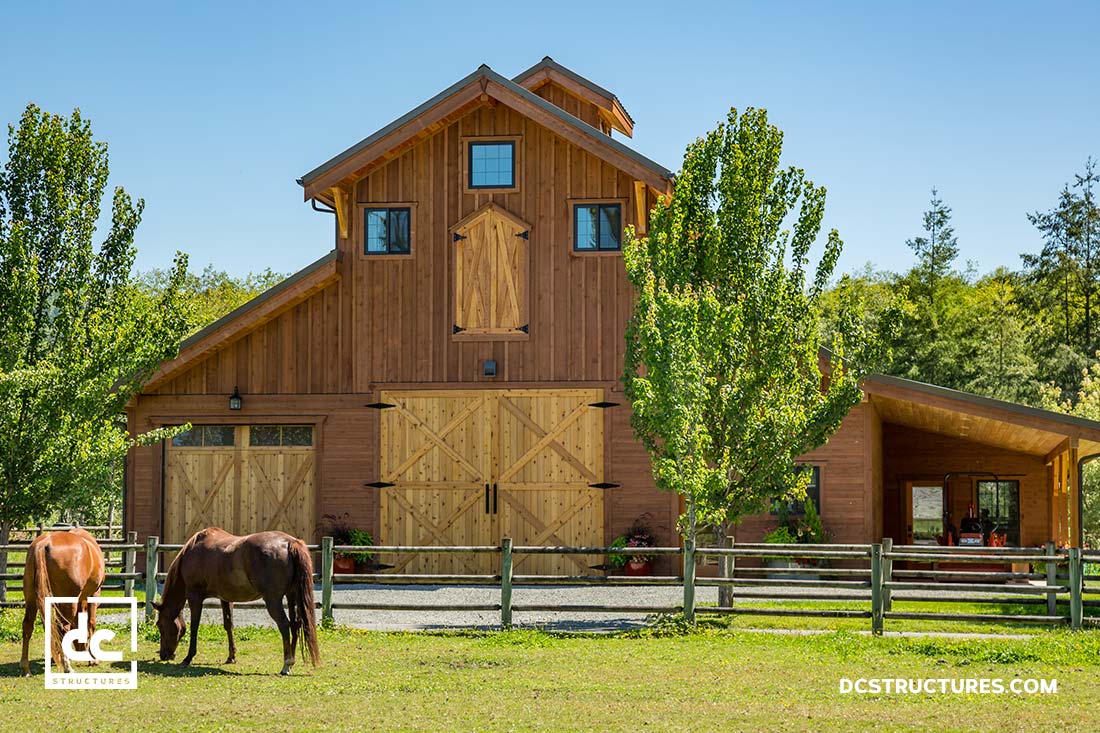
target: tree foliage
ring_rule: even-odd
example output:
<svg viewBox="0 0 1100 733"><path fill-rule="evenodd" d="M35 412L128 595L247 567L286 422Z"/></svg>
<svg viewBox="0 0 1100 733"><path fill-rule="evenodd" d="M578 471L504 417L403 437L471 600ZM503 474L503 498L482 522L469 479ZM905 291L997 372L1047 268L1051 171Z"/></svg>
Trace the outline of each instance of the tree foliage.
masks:
<svg viewBox="0 0 1100 733"><path fill-rule="evenodd" d="M90 504L117 480L120 462L133 438L123 424L124 406L160 361L173 355L186 326L179 288L187 265L179 254L162 295L154 300L142 296L130 275L136 252L133 242L144 205L118 186L112 194L110 222L98 247L93 243L108 179L107 145L94 139L90 123L76 110L67 118L46 113L32 104L25 109L18 126L9 126L9 153L0 175L0 522L10 526L44 516L66 503Z"/></svg>
<svg viewBox="0 0 1100 733"><path fill-rule="evenodd" d="M155 269L138 275L138 282L144 294L154 300L161 298L171 288L176 288L184 305L188 332L192 333L212 323L283 280L287 276L268 269L238 277L209 265L199 274L188 271L182 279L177 278L173 270Z"/></svg>
<svg viewBox="0 0 1100 733"><path fill-rule="evenodd" d="M650 453L657 486L684 495L688 509L684 530L693 537L697 524L725 527L746 515L762 511L774 497L803 496L808 476L796 466L794 458L825 442L860 396L857 380L864 369L879 359L883 342L868 327L849 291L832 298L838 304L826 355L818 329L817 308L843 246L836 230L828 231L816 270L808 271L810 253L821 231L826 193L795 167L781 167L782 132L769 123L765 110L748 109L742 116L732 109L727 121L688 147L672 199L662 199L652 212L648 237L639 238L629 231L623 257L636 297L627 335L624 384L633 408L633 429ZM896 319L888 307L878 314L878 328L889 333Z"/></svg>

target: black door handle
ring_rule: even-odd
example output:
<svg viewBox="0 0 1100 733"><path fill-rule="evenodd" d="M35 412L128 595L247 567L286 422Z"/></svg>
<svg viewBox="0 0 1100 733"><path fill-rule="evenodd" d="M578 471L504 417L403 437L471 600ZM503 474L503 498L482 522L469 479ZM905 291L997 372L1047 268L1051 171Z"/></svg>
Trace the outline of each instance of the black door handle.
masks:
<svg viewBox="0 0 1100 733"><path fill-rule="evenodd" d="M498 486L495 482L493 485L493 508L492 513L497 515L498 507Z"/></svg>
<svg viewBox="0 0 1100 733"><path fill-rule="evenodd" d="M489 515L490 511L489 485L487 482L484 487L485 509L485 513Z"/></svg>

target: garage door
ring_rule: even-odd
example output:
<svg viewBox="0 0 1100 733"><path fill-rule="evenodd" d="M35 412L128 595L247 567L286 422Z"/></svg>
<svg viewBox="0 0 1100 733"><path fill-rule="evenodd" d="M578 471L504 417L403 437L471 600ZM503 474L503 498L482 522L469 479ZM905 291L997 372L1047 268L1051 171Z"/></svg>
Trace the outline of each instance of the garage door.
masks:
<svg viewBox="0 0 1100 733"><path fill-rule="evenodd" d="M166 543L182 543L202 527L217 526L239 535L275 529L311 541L315 533L315 457L313 427L298 425L217 426L197 426L176 437L166 446L164 532Z"/></svg>
<svg viewBox="0 0 1100 733"><path fill-rule="evenodd" d="M388 545L494 545L507 535L518 545L601 545L603 536L603 491L592 486L603 481L603 413L595 404L603 398L600 390L482 390L478 391L418 391L384 392L381 396L381 480L386 485L380 489L380 543ZM495 573L499 563L495 556L466 554L406 555L395 560L395 572L438 573ZM586 574L599 558L582 556L518 555L516 573Z"/></svg>

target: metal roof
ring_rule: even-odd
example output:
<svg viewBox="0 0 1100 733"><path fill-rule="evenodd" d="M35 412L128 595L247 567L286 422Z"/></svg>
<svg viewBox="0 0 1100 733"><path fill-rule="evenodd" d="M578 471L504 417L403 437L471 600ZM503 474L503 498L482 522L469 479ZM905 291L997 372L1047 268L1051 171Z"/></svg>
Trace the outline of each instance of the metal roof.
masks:
<svg viewBox="0 0 1100 733"><path fill-rule="evenodd" d="M513 78L514 82L519 83L530 76L544 69L551 69L569 78L579 84L602 96L606 97L617 103L631 124L635 125L635 121L619 98L614 93L567 68L557 62L549 56L545 56L542 60Z"/></svg>

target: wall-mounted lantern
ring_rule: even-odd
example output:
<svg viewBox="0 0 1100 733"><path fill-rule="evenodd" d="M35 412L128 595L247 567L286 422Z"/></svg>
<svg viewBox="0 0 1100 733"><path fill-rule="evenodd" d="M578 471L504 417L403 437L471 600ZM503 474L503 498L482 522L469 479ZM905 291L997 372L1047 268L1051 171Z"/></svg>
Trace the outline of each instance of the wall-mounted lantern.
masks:
<svg viewBox="0 0 1100 733"><path fill-rule="evenodd" d="M497 375L497 362L494 360L485 360L483 363L483 377L488 378L495 378Z"/></svg>
<svg viewBox="0 0 1100 733"><path fill-rule="evenodd" d="M229 398L229 410L242 410L242 398L237 387L235 386L233 394Z"/></svg>

